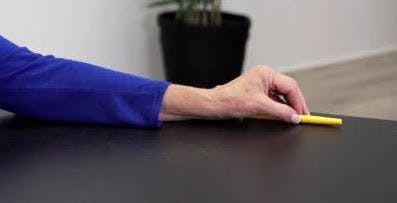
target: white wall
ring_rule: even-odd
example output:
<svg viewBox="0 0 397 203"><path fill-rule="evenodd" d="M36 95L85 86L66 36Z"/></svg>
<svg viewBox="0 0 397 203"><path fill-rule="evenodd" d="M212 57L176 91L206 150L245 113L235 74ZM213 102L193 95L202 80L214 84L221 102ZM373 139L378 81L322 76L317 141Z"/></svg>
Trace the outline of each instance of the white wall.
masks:
<svg viewBox="0 0 397 203"><path fill-rule="evenodd" d="M261 0L249 1L225 0L226 8L233 10L240 10L250 14L254 21L248 55L247 65L266 63L274 66L281 70L288 70L292 68L300 68L352 57L358 57L384 51L397 50L397 0Z"/></svg>
<svg viewBox="0 0 397 203"><path fill-rule="evenodd" d="M86 61L126 72L143 75L158 79L164 78L161 62L161 58L158 40L158 31L155 18L158 10L147 9L146 5L150 0L33 0L1 0L0 9L0 34L21 45L26 46L38 52ZM249 43L246 63L246 67L260 63L269 64L281 70L285 70L317 63L347 56L356 56L362 54L397 48L397 1L393 0L274 0L224 0L225 9L248 14L252 17L254 23L251 32L251 39Z"/></svg>

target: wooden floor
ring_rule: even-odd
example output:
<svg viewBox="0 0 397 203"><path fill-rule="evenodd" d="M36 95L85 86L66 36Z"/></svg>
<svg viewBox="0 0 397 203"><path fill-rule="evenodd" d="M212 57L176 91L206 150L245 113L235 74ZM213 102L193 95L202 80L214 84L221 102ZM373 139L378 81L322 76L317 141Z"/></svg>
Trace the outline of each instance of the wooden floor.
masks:
<svg viewBox="0 0 397 203"><path fill-rule="evenodd" d="M299 71L287 73L289 75L297 79L304 93L308 103L310 111L327 113L348 115L364 117L397 120L397 52L390 53L358 60L349 61L341 63Z"/></svg>

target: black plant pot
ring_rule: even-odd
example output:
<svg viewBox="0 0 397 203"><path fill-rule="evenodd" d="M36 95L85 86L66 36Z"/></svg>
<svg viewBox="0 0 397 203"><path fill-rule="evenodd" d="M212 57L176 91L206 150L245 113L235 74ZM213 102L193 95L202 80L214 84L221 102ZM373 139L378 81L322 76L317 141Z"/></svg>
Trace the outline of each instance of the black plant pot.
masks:
<svg viewBox="0 0 397 203"><path fill-rule="evenodd" d="M163 55L163 59L166 71L167 80L174 83L200 87L210 88L220 84L223 84L233 79L241 74L242 67L244 59L246 43L248 38L249 33L250 21L248 17L226 13L222 13L223 21L222 26L209 26L191 25L181 22L175 21L175 12L167 12L159 15L158 20L161 30L161 40Z"/></svg>

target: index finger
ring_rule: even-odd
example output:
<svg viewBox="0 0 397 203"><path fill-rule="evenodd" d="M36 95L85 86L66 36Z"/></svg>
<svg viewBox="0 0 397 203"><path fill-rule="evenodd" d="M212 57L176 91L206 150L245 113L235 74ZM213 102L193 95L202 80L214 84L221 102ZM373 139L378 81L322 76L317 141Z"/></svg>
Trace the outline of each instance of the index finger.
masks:
<svg viewBox="0 0 397 203"><path fill-rule="evenodd" d="M302 114L310 114L308 109L302 92L299 87L298 83L293 79L287 76L280 73L276 73L273 79L273 84L271 88L276 91L284 95L288 103L297 113Z"/></svg>

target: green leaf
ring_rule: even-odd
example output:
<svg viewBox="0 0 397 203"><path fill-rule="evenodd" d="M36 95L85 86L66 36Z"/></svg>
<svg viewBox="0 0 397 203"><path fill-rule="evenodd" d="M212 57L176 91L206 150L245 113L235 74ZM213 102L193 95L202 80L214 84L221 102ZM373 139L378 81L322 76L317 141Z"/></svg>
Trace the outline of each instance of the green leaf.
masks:
<svg viewBox="0 0 397 203"><path fill-rule="evenodd" d="M214 7L213 8L214 4L218 4L221 0L156 0L148 5L150 6L148 7L154 7L170 5L177 5L176 16L176 20L183 20L185 21L191 17L196 18L198 16L194 17L196 11L197 5L203 5L203 10L199 11L201 15L198 17L202 20L198 20L202 23L203 23L202 17L206 18L207 23L204 24L211 23L212 25L211 21L217 21L215 20L214 20L216 12L219 12L219 7Z"/></svg>
<svg viewBox="0 0 397 203"><path fill-rule="evenodd" d="M180 0L158 0L160 1L156 1L149 4L149 7L154 7L167 5L174 4L179 4Z"/></svg>
<svg viewBox="0 0 397 203"><path fill-rule="evenodd" d="M190 3L189 1L185 7L185 15L191 15L193 12L193 8L200 2L197 0L191 0Z"/></svg>
<svg viewBox="0 0 397 203"><path fill-rule="evenodd" d="M210 4L214 3L214 0L201 0L204 2Z"/></svg>
<svg viewBox="0 0 397 203"><path fill-rule="evenodd" d="M176 13L176 18L177 20L181 20L185 18L193 13L193 10L194 6L198 4L199 0L179 0L179 8L177 12Z"/></svg>

